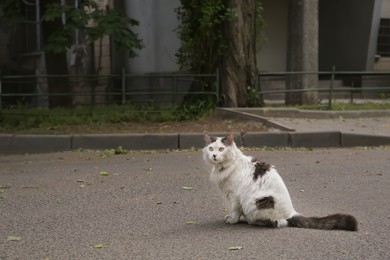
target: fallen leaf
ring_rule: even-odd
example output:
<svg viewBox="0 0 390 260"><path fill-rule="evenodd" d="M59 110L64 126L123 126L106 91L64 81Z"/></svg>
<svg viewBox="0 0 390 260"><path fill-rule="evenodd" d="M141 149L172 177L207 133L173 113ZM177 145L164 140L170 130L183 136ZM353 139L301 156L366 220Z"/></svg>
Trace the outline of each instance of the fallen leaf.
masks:
<svg viewBox="0 0 390 260"><path fill-rule="evenodd" d="M98 248L100 249L101 248L107 247L103 244L98 244L93 247Z"/></svg>
<svg viewBox="0 0 390 260"><path fill-rule="evenodd" d="M194 224L194 222L192 221L187 221L186 224L189 225Z"/></svg>
<svg viewBox="0 0 390 260"><path fill-rule="evenodd" d="M20 241L23 239L21 237L17 236L8 236L7 239L9 241Z"/></svg>
<svg viewBox="0 0 390 260"><path fill-rule="evenodd" d="M185 186L181 188L184 190L192 190L194 188Z"/></svg>
<svg viewBox="0 0 390 260"><path fill-rule="evenodd" d="M108 176L109 174L109 173L105 171L101 171L100 174L100 175L104 176Z"/></svg>
<svg viewBox="0 0 390 260"><path fill-rule="evenodd" d="M240 250L244 247L238 246L233 246L228 248L230 249L228 250Z"/></svg>

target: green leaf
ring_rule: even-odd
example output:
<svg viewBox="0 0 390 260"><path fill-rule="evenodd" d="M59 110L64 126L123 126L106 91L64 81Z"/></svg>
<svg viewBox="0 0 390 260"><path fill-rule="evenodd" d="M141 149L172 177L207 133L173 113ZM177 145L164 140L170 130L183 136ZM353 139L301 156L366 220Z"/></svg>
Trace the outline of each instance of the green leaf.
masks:
<svg viewBox="0 0 390 260"><path fill-rule="evenodd" d="M97 248L102 249L100 248L104 248L107 247L103 244L97 244L93 247Z"/></svg>
<svg viewBox="0 0 390 260"><path fill-rule="evenodd" d="M20 241L23 239L21 237L17 236L8 236L7 239L9 241Z"/></svg>
<svg viewBox="0 0 390 260"><path fill-rule="evenodd" d="M101 171L100 174L100 175L104 176L108 176L109 174L109 173L105 171Z"/></svg>

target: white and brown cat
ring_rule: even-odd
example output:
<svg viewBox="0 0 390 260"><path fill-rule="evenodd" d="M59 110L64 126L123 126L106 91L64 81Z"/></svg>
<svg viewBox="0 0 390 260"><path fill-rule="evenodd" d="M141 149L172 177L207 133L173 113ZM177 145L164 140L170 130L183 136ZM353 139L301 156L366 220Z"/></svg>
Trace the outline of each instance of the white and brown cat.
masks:
<svg viewBox="0 0 390 260"><path fill-rule="evenodd" d="M331 230L335 229L342 230L357 231L358 227L357 221L353 216L344 214L335 214L323 217L305 217L295 211L288 191L285 184L275 168L275 167L263 162L260 162L253 157L244 155L237 147L234 141L234 134L230 133L224 137L215 137L206 132L204 134L206 145L203 150L203 157L205 162L213 166L211 173L211 181L216 184L226 198L230 206L229 214L225 216L225 223L234 224L240 221L241 215L250 224L277 228L286 226L293 227Z"/></svg>

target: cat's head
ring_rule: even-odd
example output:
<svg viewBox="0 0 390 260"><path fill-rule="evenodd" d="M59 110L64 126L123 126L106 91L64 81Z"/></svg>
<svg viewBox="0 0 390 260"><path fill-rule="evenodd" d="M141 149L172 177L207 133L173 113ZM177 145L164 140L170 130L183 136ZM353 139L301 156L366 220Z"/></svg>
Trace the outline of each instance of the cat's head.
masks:
<svg viewBox="0 0 390 260"><path fill-rule="evenodd" d="M234 133L231 132L224 137L215 137L210 134L206 131L204 133L204 137L206 144L203 150L203 157L206 162L213 164L221 164L228 163L234 156L236 147L234 141Z"/></svg>

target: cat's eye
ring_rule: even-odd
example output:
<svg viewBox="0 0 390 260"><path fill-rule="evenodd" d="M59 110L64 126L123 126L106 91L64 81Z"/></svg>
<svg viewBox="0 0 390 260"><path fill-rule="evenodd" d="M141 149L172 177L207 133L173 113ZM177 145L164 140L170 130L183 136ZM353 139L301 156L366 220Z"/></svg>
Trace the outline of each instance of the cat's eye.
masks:
<svg viewBox="0 0 390 260"><path fill-rule="evenodd" d="M225 149L222 147L220 147L219 150L221 152Z"/></svg>
<svg viewBox="0 0 390 260"><path fill-rule="evenodd" d="M209 151L213 151L213 148L211 147L209 147Z"/></svg>

